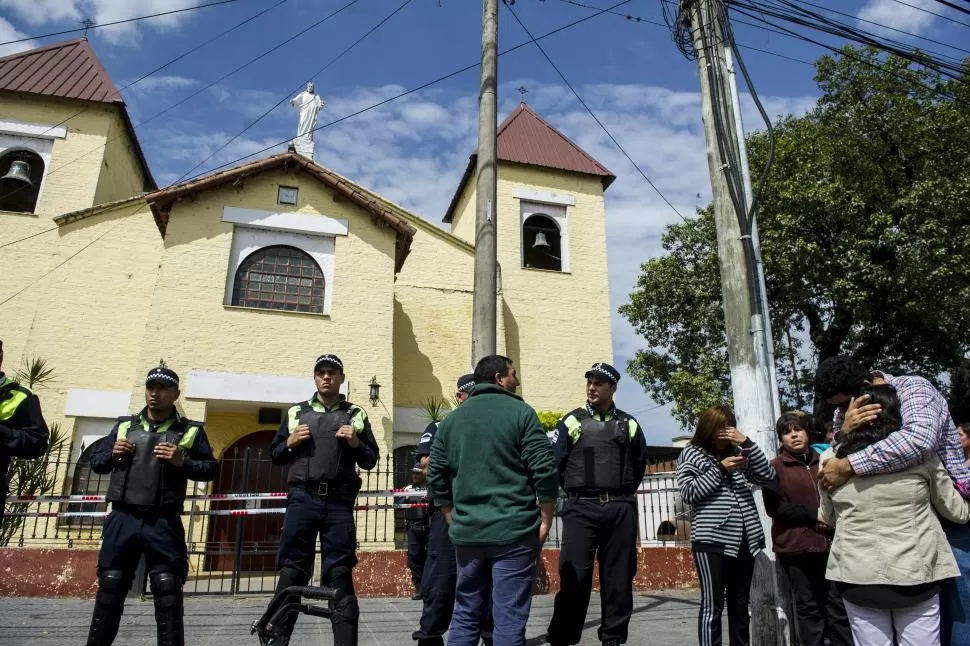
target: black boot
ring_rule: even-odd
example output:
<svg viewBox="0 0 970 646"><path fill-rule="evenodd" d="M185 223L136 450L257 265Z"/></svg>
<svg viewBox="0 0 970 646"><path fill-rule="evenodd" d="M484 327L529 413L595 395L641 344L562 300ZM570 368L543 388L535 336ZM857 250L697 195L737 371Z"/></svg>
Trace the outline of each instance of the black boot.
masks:
<svg viewBox="0 0 970 646"><path fill-rule="evenodd" d="M184 613L182 595L182 586L176 575L170 572L158 572L150 575L150 587L153 597L157 630L157 646L184 646Z"/></svg>
<svg viewBox="0 0 970 646"><path fill-rule="evenodd" d="M116 638L124 608L125 597L131 581L126 577L124 572L119 570L110 570L99 573L99 587L96 595L95 606L86 646L110 646Z"/></svg>

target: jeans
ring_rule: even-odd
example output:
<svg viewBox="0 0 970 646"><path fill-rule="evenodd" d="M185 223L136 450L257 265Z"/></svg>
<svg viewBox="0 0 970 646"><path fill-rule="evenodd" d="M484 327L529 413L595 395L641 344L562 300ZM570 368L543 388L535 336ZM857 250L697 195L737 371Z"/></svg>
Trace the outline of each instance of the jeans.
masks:
<svg viewBox="0 0 970 646"><path fill-rule="evenodd" d="M941 520L944 530L960 571L961 577L944 582L940 600L941 612L941 645L946 646L962 646L970 644L970 525L958 525Z"/></svg>
<svg viewBox="0 0 970 646"><path fill-rule="evenodd" d="M797 616L797 627L800 646L823 646L827 636L830 646L853 646L853 640L846 611L841 597L833 584L825 578L828 553L809 553L800 555L780 556L778 558L789 578Z"/></svg>
<svg viewBox="0 0 970 646"><path fill-rule="evenodd" d="M449 646L477 646L485 623L490 599L494 622L493 646L524 646L526 626L530 613L535 572L540 547L537 536L529 536L509 545L467 546L456 546L458 573L455 608L448 640Z"/></svg>

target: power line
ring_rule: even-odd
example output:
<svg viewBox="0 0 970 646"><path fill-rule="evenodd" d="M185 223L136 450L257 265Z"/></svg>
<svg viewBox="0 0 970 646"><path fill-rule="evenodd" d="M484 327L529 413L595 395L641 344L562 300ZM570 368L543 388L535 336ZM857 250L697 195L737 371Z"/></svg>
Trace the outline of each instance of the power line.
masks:
<svg viewBox="0 0 970 646"><path fill-rule="evenodd" d="M902 0L892 0L898 4L906 6L931 15L954 23L963 26L970 27L970 24L958 21L943 14L930 11L917 5L911 4Z"/></svg>
<svg viewBox="0 0 970 646"><path fill-rule="evenodd" d="M300 89L305 82L303 82L293 90L287 92L281 100L264 112L224 143L207 157L187 171L172 183L178 183L202 166L275 110L287 100L292 94ZM321 75L337 61L395 16L414 0L406 0L398 7L329 61L321 68L312 74L308 79L312 79Z"/></svg>
<svg viewBox="0 0 970 646"><path fill-rule="evenodd" d="M479 67L480 61L471 64L388 98L329 122L315 127L310 132L318 132L402 98ZM547 38L599 16L606 12L627 4L633 0L621 0L612 6L562 26L535 38L535 40L541 40ZM206 171L211 173L233 165L287 143L290 139L285 139ZM534 41L526 41L499 52L497 56L502 56L527 46Z"/></svg>
<svg viewBox="0 0 970 646"><path fill-rule="evenodd" d="M348 3L269 49L230 71L196 91L163 109L137 124L135 128L141 127L204 92L236 73L262 59L342 12L361 0L351 0ZM126 134L120 133L114 137L108 139L103 143L73 159L49 171L48 176L84 158L88 155L104 148L110 143ZM0 196L0 200L4 199L15 192L23 189L20 187L3 196ZM287 0L282 0L271 9L277 6Z"/></svg>
<svg viewBox="0 0 970 646"><path fill-rule="evenodd" d="M25 37L23 38L0 43L0 46L2 46L67 34L79 32L86 32L90 29L96 29L160 17L198 10L210 7L234 3L240 0L217 0L217 1L185 8L156 13L122 20L99 24L88 24L78 28Z"/></svg>
<svg viewBox="0 0 970 646"><path fill-rule="evenodd" d="M955 4L947 0L935 0L939 3L949 7L963 13L970 15L970 9Z"/></svg>

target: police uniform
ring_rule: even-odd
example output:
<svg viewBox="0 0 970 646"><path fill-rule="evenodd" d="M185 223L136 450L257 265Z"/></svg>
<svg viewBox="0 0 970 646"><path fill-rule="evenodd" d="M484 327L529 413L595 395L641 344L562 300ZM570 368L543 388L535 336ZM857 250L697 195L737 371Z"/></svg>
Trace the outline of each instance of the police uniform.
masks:
<svg viewBox="0 0 970 646"><path fill-rule="evenodd" d="M0 371L0 495L5 500L8 490L8 472L12 458L35 459L44 455L48 448L50 434L42 414L39 400L31 391L8 378ZM0 504L0 521L3 517L5 505Z"/></svg>
<svg viewBox="0 0 970 646"><path fill-rule="evenodd" d="M421 583L427 559L429 534L429 516L426 504L426 487L412 484L404 488L400 495L394 497L401 503L407 505L404 511L408 544L407 561L415 591L412 600L421 600ZM422 471L419 459L412 468L412 473L417 473Z"/></svg>
<svg viewBox="0 0 970 646"><path fill-rule="evenodd" d="M289 490L278 555L280 574L277 592L291 586L307 586L312 575L317 536L320 536L322 561L321 585L338 589L346 593L336 602L330 601L331 620L335 646L357 646L359 608L354 589L352 570L357 563L354 506L361 482L356 467L370 471L378 462L379 450L365 410L341 397L330 407L325 406L314 393L308 400L291 406L272 441L271 458L276 465L289 465L287 481ZM310 427L311 437L293 448L287 447L287 437L303 424ZM355 449L335 434L344 425L352 425L360 445ZM327 366L343 370L343 364L336 355L326 354L317 359L314 370ZM280 646L287 644L298 615L294 613L288 617Z"/></svg>
<svg viewBox="0 0 970 646"><path fill-rule="evenodd" d="M146 408L137 414L119 419L109 434L98 442L90 460L92 471L110 476L106 500L112 503L112 510L104 522L97 568L99 585L87 645L104 646L112 644L117 634L126 596L141 556L145 556L154 603L158 646L182 646L184 642L182 591L188 572L188 556L181 517L188 481L213 481L217 474L217 464L201 423L181 417L175 410L166 421L149 420ZM179 467L154 456L153 450L160 443L174 443L182 452L183 462ZM177 389L179 382L177 374L167 368L155 368L147 374L146 386L154 381ZM114 442L125 438L135 446L132 454L113 457Z"/></svg>
<svg viewBox="0 0 970 646"><path fill-rule="evenodd" d="M559 465L560 480L568 499L562 518L564 538L560 553L560 589L555 598L554 613L548 631L548 642L556 646L577 644L580 640L591 594L594 555L598 558L600 573L602 620L598 635L603 644L625 644L633 605L632 582L637 569L636 550L637 518L636 493L646 469L646 441L637 420L612 405L604 414L588 403L562 417L553 435L553 449ZM610 382L615 386L621 375L610 364L596 363L585 377Z"/></svg>
<svg viewBox="0 0 970 646"><path fill-rule="evenodd" d="M433 506L428 497L429 524L428 555L422 579L421 593L423 604L419 627L412 635L418 646L444 646L443 635L449 629L455 605L457 578L457 560L454 546L449 535L447 522L441 510ZM419 465L421 458L430 456L432 444L437 430L437 423L431 422L424 432L415 451ZM461 376L457 383L458 392L468 393L475 384L473 374ZM492 617L490 612L483 627L483 638L486 644L491 643Z"/></svg>

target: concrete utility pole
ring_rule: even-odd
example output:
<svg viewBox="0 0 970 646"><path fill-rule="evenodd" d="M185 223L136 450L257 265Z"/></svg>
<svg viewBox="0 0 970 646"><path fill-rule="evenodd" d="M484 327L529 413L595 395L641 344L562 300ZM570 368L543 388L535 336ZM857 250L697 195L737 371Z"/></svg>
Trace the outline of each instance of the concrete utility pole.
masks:
<svg viewBox="0 0 970 646"><path fill-rule="evenodd" d="M476 215L472 345L472 363L473 367L482 357L496 353L497 289L497 241L496 237L497 153L496 131L497 127L497 44L498 0L483 0L483 7L478 147L477 152Z"/></svg>
<svg viewBox="0 0 970 646"><path fill-rule="evenodd" d="M761 307L760 283L754 266L759 254L757 248L747 250L727 176L729 171L741 176L743 167L739 117L732 105L737 94L726 53L725 31L720 23L720 0L681 0L681 7L688 10L701 83L702 109L713 196L724 313L734 404L740 430L758 444L769 458L776 456L777 440L774 432L776 389L772 376L765 333L766 308ZM790 643L783 588L779 583L770 540L770 524L758 495L759 512L768 542L768 549L758 556L751 588L751 642L753 646L784 646ZM750 186L734 197L745 210L750 202Z"/></svg>

